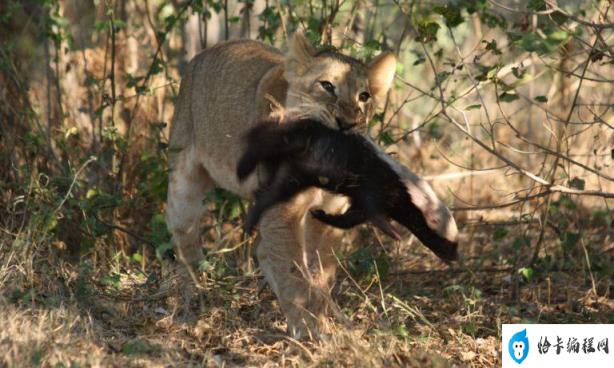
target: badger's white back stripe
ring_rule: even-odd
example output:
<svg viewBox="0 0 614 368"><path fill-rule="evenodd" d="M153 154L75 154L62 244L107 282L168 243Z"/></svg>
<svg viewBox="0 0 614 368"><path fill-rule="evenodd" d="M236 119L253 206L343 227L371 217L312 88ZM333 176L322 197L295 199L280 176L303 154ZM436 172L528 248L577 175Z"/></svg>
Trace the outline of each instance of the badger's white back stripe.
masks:
<svg viewBox="0 0 614 368"><path fill-rule="evenodd" d="M413 204L423 213L428 226L440 236L454 243L457 239L458 231L456 223L449 210L438 198L432 189L429 184L405 167L391 158L369 137L365 136L366 140L371 144L378 155L392 169L398 174L402 182L405 186Z"/></svg>

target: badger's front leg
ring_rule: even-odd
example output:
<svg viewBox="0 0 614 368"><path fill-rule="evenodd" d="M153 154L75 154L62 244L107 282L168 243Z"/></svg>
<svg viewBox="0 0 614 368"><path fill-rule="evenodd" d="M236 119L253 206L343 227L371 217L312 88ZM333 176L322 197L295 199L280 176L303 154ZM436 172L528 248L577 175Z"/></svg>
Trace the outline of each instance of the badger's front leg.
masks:
<svg viewBox="0 0 614 368"><path fill-rule="evenodd" d="M364 210L352 206L349 210L344 213L340 214L330 214L321 209L311 210L310 212L313 217L322 222L326 224L337 228L344 229L348 229L361 224L368 220Z"/></svg>
<svg viewBox="0 0 614 368"><path fill-rule="evenodd" d="M400 240L400 236L396 230L389 223L387 218L381 213L374 210L371 211L372 215L370 216L361 206L353 205L345 213L339 214L330 214L320 209L310 211L312 216L319 221L331 226L342 229L348 229L361 224L367 221L370 221L387 235L396 240Z"/></svg>
<svg viewBox="0 0 614 368"><path fill-rule="evenodd" d="M264 212L278 204L289 200L307 187L307 182L299 177L295 176L291 169L287 166L282 166L277 169L276 174L269 185L259 190L255 195L255 200L248 212L244 227L245 232L250 234L258 223Z"/></svg>

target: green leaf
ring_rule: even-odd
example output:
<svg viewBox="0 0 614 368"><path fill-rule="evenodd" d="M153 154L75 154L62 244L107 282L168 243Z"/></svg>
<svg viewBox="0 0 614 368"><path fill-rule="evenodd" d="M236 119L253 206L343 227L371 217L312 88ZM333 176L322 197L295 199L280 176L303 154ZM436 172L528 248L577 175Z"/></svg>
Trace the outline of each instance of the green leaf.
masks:
<svg viewBox="0 0 614 368"><path fill-rule="evenodd" d="M122 347L122 353L129 355L142 354L151 353L157 350L154 346L148 343L147 341L136 338L129 341Z"/></svg>
<svg viewBox="0 0 614 368"><path fill-rule="evenodd" d="M414 61L413 65L418 65L423 64L426 60L426 58L421 54L417 54L416 57L417 57L416 61ZM612 107L613 108L614 110L614 107Z"/></svg>
<svg viewBox="0 0 614 368"><path fill-rule="evenodd" d="M131 260L136 263L139 264L141 263L143 259L141 255L139 253L135 253L131 256Z"/></svg>
<svg viewBox="0 0 614 368"><path fill-rule="evenodd" d="M517 35L515 36L520 36L516 39L512 39L517 46L528 52L535 52L539 54L546 54L554 51L571 38L570 34L564 30L555 28L551 26L548 26L543 29L543 35L533 32Z"/></svg>
<svg viewBox="0 0 614 368"><path fill-rule="evenodd" d="M133 76L132 74L128 73L126 75L126 81L127 79L126 85L129 89L130 88L137 86L140 81L144 79L144 77L140 76Z"/></svg>
<svg viewBox="0 0 614 368"><path fill-rule="evenodd" d="M149 90L147 86L136 86L135 89L136 93L140 95L146 94L148 91Z"/></svg>
<svg viewBox="0 0 614 368"><path fill-rule="evenodd" d="M491 66L485 65L476 64L481 73L476 76L476 80L480 81L484 81L493 79L496 77L500 67L501 66L496 64Z"/></svg>
<svg viewBox="0 0 614 368"><path fill-rule="evenodd" d="M50 232L54 230L57 226L58 223L57 218L55 215L49 218L46 224L45 229L46 232Z"/></svg>
<svg viewBox="0 0 614 368"><path fill-rule="evenodd" d="M461 9L457 6L453 6L455 5L449 3L443 6L438 5L433 8L434 12L443 16L447 25L450 27L455 27L459 25L465 21L461 14Z"/></svg>
<svg viewBox="0 0 614 368"><path fill-rule="evenodd" d="M526 69L522 69L518 67L512 67L512 73L517 79L521 79L525 76L526 72Z"/></svg>
<svg viewBox="0 0 614 368"><path fill-rule="evenodd" d="M382 124L383 122L384 114L382 113L375 113L372 118L369 122L369 127L372 127L378 124Z"/></svg>
<svg viewBox="0 0 614 368"><path fill-rule="evenodd" d="M591 214L591 222L593 226L598 227L607 227L610 222L609 218L611 216L610 215L609 211L601 209L595 209Z"/></svg>
<svg viewBox="0 0 614 368"><path fill-rule="evenodd" d="M171 242L162 242L157 244L155 249L156 253L156 257L159 259L162 259L166 252L173 249L173 246Z"/></svg>
<svg viewBox="0 0 614 368"><path fill-rule="evenodd" d="M581 179L577 177L574 177L573 179L569 181L569 185L573 188L581 190L584 190L585 186L585 180Z"/></svg>
<svg viewBox="0 0 614 368"><path fill-rule="evenodd" d="M492 236L493 237L493 241L498 241L502 240L507 236L509 232L506 227L501 226L497 226Z"/></svg>
<svg viewBox="0 0 614 368"><path fill-rule="evenodd" d="M116 33L119 30L126 28L127 26L126 22L120 19L114 19L114 29Z"/></svg>
<svg viewBox="0 0 614 368"><path fill-rule="evenodd" d="M567 40L569 36L569 33L563 30L557 30L548 34L548 40L551 41L559 42L563 42Z"/></svg>
<svg viewBox="0 0 614 368"><path fill-rule="evenodd" d="M100 279L100 282L105 285L112 286L117 289L119 289L121 285L120 281L121 279L120 275L116 273L113 274L105 276Z"/></svg>
<svg viewBox="0 0 614 368"><path fill-rule="evenodd" d="M533 99L535 99L535 101L539 102L544 103L548 102L548 98L546 96L540 95L541 96L537 96Z"/></svg>
<svg viewBox="0 0 614 368"><path fill-rule="evenodd" d="M566 22L569 18L569 16L565 15L565 14L558 11L556 11L550 14L550 17L557 25L561 25Z"/></svg>
<svg viewBox="0 0 614 368"><path fill-rule="evenodd" d="M499 27L505 29L507 23L505 18L503 16L485 11L480 14L480 19L486 26L490 28L494 28Z"/></svg>
<svg viewBox="0 0 614 368"><path fill-rule="evenodd" d="M492 52L492 53L496 55L500 55L503 53L498 49L496 40L493 39L493 40L489 42L485 40L483 41L482 42L486 44L486 48L485 49Z"/></svg>
<svg viewBox="0 0 614 368"><path fill-rule="evenodd" d="M500 101L505 102L512 102L518 99L519 99L519 97L516 93L512 92L503 92L499 97Z"/></svg>
<svg viewBox="0 0 614 368"><path fill-rule="evenodd" d="M152 64L150 69L150 73L151 75L155 75L163 71L164 69L164 64L161 59L156 58Z"/></svg>
<svg viewBox="0 0 614 368"><path fill-rule="evenodd" d="M480 109L482 105L480 104L473 104L475 105L470 105L466 107L465 108L466 112L467 111L473 110Z"/></svg>
<svg viewBox="0 0 614 368"><path fill-rule="evenodd" d="M462 2L463 5L466 9L469 14L473 14L478 11L484 11L488 6L487 0L467 0Z"/></svg>
<svg viewBox="0 0 614 368"><path fill-rule="evenodd" d="M527 6L527 7L529 10L538 11L542 11L546 10L546 5L544 1L542 0L529 0Z"/></svg>
<svg viewBox="0 0 614 368"><path fill-rule="evenodd" d="M436 140L442 138L443 136L442 128L439 122L437 121L433 121L433 122L427 125L427 132L430 137Z"/></svg>
<svg viewBox="0 0 614 368"><path fill-rule="evenodd" d="M437 84L441 84L444 81L449 77L451 73L447 71L442 71L438 73L437 74L435 79Z"/></svg>
<svg viewBox="0 0 614 368"><path fill-rule="evenodd" d="M174 14L168 15L170 16L165 17L164 22L167 30L170 30L173 26L177 20L176 16Z"/></svg>
<svg viewBox="0 0 614 368"><path fill-rule="evenodd" d="M437 33L440 28L439 24L435 22L423 22L418 24L418 36L415 38L420 42L428 43L437 40Z"/></svg>
<svg viewBox="0 0 614 368"><path fill-rule="evenodd" d="M36 347L38 348L35 348L31 358L30 360L33 366L40 366L42 362L43 357L43 353L41 349L41 348ZM22 362L21 364L26 364Z"/></svg>
<svg viewBox="0 0 614 368"><path fill-rule="evenodd" d="M526 281L530 281L533 277L534 273L534 271L532 268L528 267L523 267L518 270L518 272Z"/></svg>
<svg viewBox="0 0 614 368"><path fill-rule="evenodd" d="M515 238L514 239L512 243L512 249L516 251L519 251L523 246L530 247L530 239L523 235L524 236L519 236Z"/></svg>
<svg viewBox="0 0 614 368"><path fill-rule="evenodd" d="M403 324L402 324L398 326L397 327L395 330L396 335L402 338L409 338L411 335L408 330L406 326Z"/></svg>
<svg viewBox="0 0 614 368"><path fill-rule="evenodd" d="M227 210L225 214L227 220L231 220L240 217L242 213L242 204L240 200L231 200L229 204Z"/></svg>
<svg viewBox="0 0 614 368"><path fill-rule="evenodd" d="M563 196L559 199L558 203L568 210L574 210L577 208L577 204L568 196Z"/></svg>
<svg viewBox="0 0 614 368"><path fill-rule="evenodd" d="M86 199L91 199L98 195L99 193L99 191L95 188L90 188L86 193Z"/></svg>
<svg viewBox="0 0 614 368"><path fill-rule="evenodd" d="M373 249L361 248L348 256L348 266L350 273L362 278L371 279L379 273L380 277L385 278L388 273L389 267L389 262L387 256L384 254L379 256Z"/></svg>
<svg viewBox="0 0 614 368"><path fill-rule="evenodd" d="M465 289L465 287L461 285L457 284L452 284L452 285L444 287L442 290L442 291L445 296L449 296L454 294L457 293L462 293Z"/></svg>
<svg viewBox="0 0 614 368"><path fill-rule="evenodd" d="M576 232L564 232L562 241L563 240L562 244L564 249L570 250L576 247L578 242L580 239L580 234Z"/></svg>
<svg viewBox="0 0 614 368"><path fill-rule="evenodd" d="M393 143L394 143L394 140L388 131L383 131L379 134L378 139L384 146L388 146Z"/></svg>
<svg viewBox="0 0 614 368"><path fill-rule="evenodd" d="M367 41L363 46L364 47L378 51L382 49L382 46L380 42L376 40L369 40L371 41Z"/></svg>
<svg viewBox="0 0 614 368"><path fill-rule="evenodd" d="M200 261L197 266L198 271L210 273L211 272L215 269L215 265L208 260L206 259L204 259Z"/></svg>
<svg viewBox="0 0 614 368"><path fill-rule="evenodd" d="M105 30L109 28L110 28L111 23L107 21L97 21L95 25L95 30L98 32Z"/></svg>
<svg viewBox="0 0 614 368"><path fill-rule="evenodd" d="M542 53L548 51L544 49L543 40L538 34L530 32L521 37L518 43L519 46L526 51L531 52L538 52Z"/></svg>

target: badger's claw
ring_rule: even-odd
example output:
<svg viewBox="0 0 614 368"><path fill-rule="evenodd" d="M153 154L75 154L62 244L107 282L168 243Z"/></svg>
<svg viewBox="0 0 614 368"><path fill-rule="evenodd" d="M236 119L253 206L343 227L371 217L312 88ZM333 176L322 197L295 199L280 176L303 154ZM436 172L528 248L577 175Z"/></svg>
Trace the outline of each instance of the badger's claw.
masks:
<svg viewBox="0 0 614 368"><path fill-rule="evenodd" d="M396 240L401 240L401 237L391 224L388 221L386 217L382 215L379 215L372 218L371 222L386 234Z"/></svg>

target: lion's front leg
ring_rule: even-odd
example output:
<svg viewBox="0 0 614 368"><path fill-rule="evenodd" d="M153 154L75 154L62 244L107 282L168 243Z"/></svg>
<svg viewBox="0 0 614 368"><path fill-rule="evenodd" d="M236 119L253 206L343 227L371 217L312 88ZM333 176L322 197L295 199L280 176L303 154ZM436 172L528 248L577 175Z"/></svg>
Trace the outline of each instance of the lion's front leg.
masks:
<svg viewBox="0 0 614 368"><path fill-rule="evenodd" d="M340 251L341 238L344 232L340 229L327 225L311 214L315 211L323 211L328 214L336 214L341 213L344 208L348 206L348 202L346 198L332 195L320 190L316 190L317 197L309 211L304 218L304 236L308 257L311 261L309 265L315 282L330 291L334 286L336 271L338 263L337 257Z"/></svg>
<svg viewBox="0 0 614 368"><path fill-rule="evenodd" d="M296 338L317 334L325 330L326 320L330 317L342 317L341 313L329 294L334 281L337 262L333 251L337 245L340 232L317 221L309 216L309 210L312 206L322 204L322 191L313 189L302 193L288 202L272 208L263 216L260 225L260 239L257 250L260 267L267 281L278 298L282 309L287 318L289 333Z"/></svg>

